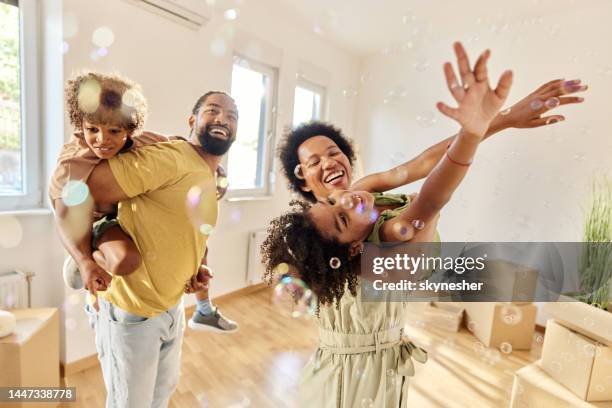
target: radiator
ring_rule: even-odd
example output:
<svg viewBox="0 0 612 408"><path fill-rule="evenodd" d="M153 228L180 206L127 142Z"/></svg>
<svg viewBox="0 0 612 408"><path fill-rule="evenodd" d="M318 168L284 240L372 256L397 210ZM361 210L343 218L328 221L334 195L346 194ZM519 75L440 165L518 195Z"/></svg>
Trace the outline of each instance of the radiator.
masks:
<svg viewBox="0 0 612 408"><path fill-rule="evenodd" d="M6 273L0 274L0 308L5 310L31 307L31 280L34 275L33 273L26 273L19 271L14 271Z"/></svg>
<svg viewBox="0 0 612 408"><path fill-rule="evenodd" d="M266 230L257 230L249 233L248 255L247 274L247 284L250 285L261 283L264 270L261 257L260 250L262 244L266 237Z"/></svg>

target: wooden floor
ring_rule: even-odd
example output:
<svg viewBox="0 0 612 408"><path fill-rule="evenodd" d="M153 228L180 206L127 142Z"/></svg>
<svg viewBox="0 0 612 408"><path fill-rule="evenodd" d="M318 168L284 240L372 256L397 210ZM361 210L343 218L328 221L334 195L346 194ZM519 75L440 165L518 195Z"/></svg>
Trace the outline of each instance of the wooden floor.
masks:
<svg viewBox="0 0 612 408"><path fill-rule="evenodd" d="M270 291L267 289L217 303L225 314L239 322L241 330L231 335L205 334L186 329L182 358L182 373L179 386L171 401L171 407L181 408L224 407L296 407L299 372L316 346L316 329L311 321L280 316L272 307ZM510 354L504 354L495 349L483 348L467 330L463 329L458 333L451 333L431 327L427 327L418 321L418 314L414 314L406 331L415 343L429 351L429 361L424 366L415 362L417 373L411 380L409 407L508 407L514 371L538 359L541 351L541 335L534 336L534 345L531 351L515 351ZM65 377L65 385L77 387L77 403L61 405L65 407L104 407L105 390L100 370L96 367Z"/></svg>

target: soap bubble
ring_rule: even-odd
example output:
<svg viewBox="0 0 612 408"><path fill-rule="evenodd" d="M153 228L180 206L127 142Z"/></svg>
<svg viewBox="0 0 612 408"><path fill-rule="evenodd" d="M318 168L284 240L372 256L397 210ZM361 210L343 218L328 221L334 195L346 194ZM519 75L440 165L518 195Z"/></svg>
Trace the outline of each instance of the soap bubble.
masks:
<svg viewBox="0 0 612 408"><path fill-rule="evenodd" d="M286 263L281 263L274 268L274 274L283 275L289 272L289 265Z"/></svg>
<svg viewBox="0 0 612 408"><path fill-rule="evenodd" d="M229 21L237 20L236 19L238 14L236 9L229 9L224 12L224 18Z"/></svg>
<svg viewBox="0 0 612 408"><path fill-rule="evenodd" d="M330 267L333 269L338 269L341 267L341 263L340 259L336 257L332 257L329 262Z"/></svg>
<svg viewBox="0 0 612 408"><path fill-rule="evenodd" d="M14 308L16 304L16 300L14 295L12 293L8 293L5 297L1 305L2 305L2 308L6 309L10 309Z"/></svg>
<svg viewBox="0 0 612 408"><path fill-rule="evenodd" d="M345 194L341 197L340 201L340 205L345 209L348 210L354 207L354 202L353 198L351 194Z"/></svg>
<svg viewBox="0 0 612 408"><path fill-rule="evenodd" d="M316 297L301 279L290 276L284 276L275 287L273 293L273 303L277 309L281 314L295 318L312 315L315 313L317 304Z"/></svg>
<svg viewBox="0 0 612 408"><path fill-rule="evenodd" d="M100 47L102 48L98 48L96 52L97 52L98 56L103 57L107 56L108 54L108 49L104 47Z"/></svg>
<svg viewBox="0 0 612 408"><path fill-rule="evenodd" d="M142 95L138 90L134 89L128 89L122 96L122 103L130 107L135 107L139 104L142 103L143 99L144 99Z"/></svg>
<svg viewBox="0 0 612 408"><path fill-rule="evenodd" d="M65 205L69 207L76 206L80 205L87 201L89 194L89 189L87 185L83 182L78 180L71 180L67 182L62 190L62 198Z"/></svg>
<svg viewBox="0 0 612 408"><path fill-rule="evenodd" d="M538 99L534 99L534 100L530 102L530 106L532 110L538 110L542 108L543 104L543 102L542 101Z"/></svg>
<svg viewBox="0 0 612 408"><path fill-rule="evenodd" d="M400 152L396 152L391 155L391 161L393 165L399 165L406 162L408 160L407 159L404 153Z"/></svg>
<svg viewBox="0 0 612 408"><path fill-rule="evenodd" d="M594 357L596 353L596 349L595 345L587 343L583 343L581 352L582 352L583 355L587 357Z"/></svg>
<svg viewBox="0 0 612 408"><path fill-rule="evenodd" d="M193 186L187 193L186 204L188 214L192 222L201 233L205 235L212 233L213 227L209 222L210 222L211 205L216 205L216 185L213 181L208 182Z"/></svg>
<svg viewBox="0 0 612 408"><path fill-rule="evenodd" d="M501 317L503 322L509 325L515 325L520 323L522 319L522 310L518 307L511 305L506 305L501 308Z"/></svg>
<svg viewBox="0 0 612 408"><path fill-rule="evenodd" d="M434 125L436 121L436 119L434 113L430 111L425 111L416 116L416 121L419 126L423 128L428 128Z"/></svg>
<svg viewBox="0 0 612 408"><path fill-rule="evenodd" d="M418 230L420 230L424 229L425 225L424 221L415 219L411 223L414 228Z"/></svg>
<svg viewBox="0 0 612 408"><path fill-rule="evenodd" d="M94 62L96 62L101 58L97 51L95 49L90 52L90 59Z"/></svg>
<svg viewBox="0 0 612 408"><path fill-rule="evenodd" d="M387 92L383 101L384 104L395 105L393 104L398 104L401 100L407 96L407 91L401 87L396 88L398 89L393 89Z"/></svg>
<svg viewBox="0 0 612 408"><path fill-rule="evenodd" d="M499 351L497 349L487 348L481 353L481 357L483 361L487 362L488 364L493 365L497 364L501 359L501 355Z"/></svg>
<svg viewBox="0 0 612 408"><path fill-rule="evenodd" d="M402 237L407 237L411 229L408 226L401 222L397 222L399 223L394 224L393 229L396 234Z"/></svg>
<svg viewBox="0 0 612 408"><path fill-rule="evenodd" d="M222 176L217 178L217 186L221 188L227 188L229 183L226 177L225 177Z"/></svg>
<svg viewBox="0 0 612 408"><path fill-rule="evenodd" d="M19 221L16 217L8 215L0 215L0 248L4 248L8 249L17 247L20 243L22 239L23 235L22 227Z"/></svg>
<svg viewBox="0 0 612 408"><path fill-rule="evenodd" d="M374 407L374 403L372 399L370 398L363 398L361 402L361 408L372 408Z"/></svg>
<svg viewBox="0 0 612 408"><path fill-rule="evenodd" d="M67 54L69 52L70 46L68 42L64 41L62 42L62 46L61 48L62 54Z"/></svg>
<svg viewBox="0 0 612 408"><path fill-rule="evenodd" d="M513 349L511 344L506 342L504 342L500 344L500 349L503 353L508 354L512 353L512 351Z"/></svg>
<svg viewBox="0 0 612 408"><path fill-rule="evenodd" d="M77 323L75 319L71 318L67 318L65 321L65 328L68 330L72 330L76 329L77 325Z"/></svg>
<svg viewBox="0 0 612 408"><path fill-rule="evenodd" d="M342 92L343 96L347 99L352 99L358 95L358 91L352 88L345 88L347 89L343 89Z"/></svg>
<svg viewBox="0 0 612 408"><path fill-rule="evenodd" d="M430 66L430 62L428 60L424 59L419 59L413 63L413 67L416 71L421 72L425 71Z"/></svg>
<svg viewBox="0 0 612 408"><path fill-rule="evenodd" d="M93 44L100 48L105 48L109 47L113 44L115 37L113 32L108 26L103 26L98 28L93 32L92 36L92 40Z"/></svg>
<svg viewBox="0 0 612 408"><path fill-rule="evenodd" d="M214 228L212 225L208 224L201 224L199 228L200 233L201 233L204 235L209 235L213 233Z"/></svg>
<svg viewBox="0 0 612 408"><path fill-rule="evenodd" d="M378 210L374 209L370 212L370 222L375 223L377 220L379 216Z"/></svg>
<svg viewBox="0 0 612 408"><path fill-rule="evenodd" d="M98 109L100 101L100 97L101 87L98 81L92 78L86 80L80 85L78 94L77 98L78 102L78 106L83 112L88 113L93 113ZM94 52L97 58L100 58L95 51Z"/></svg>
<svg viewBox="0 0 612 408"><path fill-rule="evenodd" d="M226 44L224 39L220 38L216 38L210 43L210 47L209 48L212 55L216 57L221 57L225 55L227 48Z"/></svg>
<svg viewBox="0 0 612 408"><path fill-rule="evenodd" d="M555 97L550 97L552 98L547 99L545 103L545 105L548 109L552 109L560 105L560 101L559 98Z"/></svg>

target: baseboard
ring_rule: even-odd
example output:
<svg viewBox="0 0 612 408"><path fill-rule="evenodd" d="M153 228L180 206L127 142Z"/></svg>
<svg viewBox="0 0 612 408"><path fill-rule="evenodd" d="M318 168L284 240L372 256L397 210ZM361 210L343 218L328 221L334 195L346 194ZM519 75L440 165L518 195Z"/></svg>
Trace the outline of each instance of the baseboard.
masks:
<svg viewBox="0 0 612 408"><path fill-rule="evenodd" d="M65 377L96 366L99 366L99 362L97 354L93 354L67 364L61 362L60 369L61 377ZM242 296L257 292L266 288L268 286L264 283L258 283L260 284L251 285L225 294L212 299L213 302L226 301L230 300L239 296ZM195 310L195 305L193 305L185 308L186 314L191 313Z"/></svg>

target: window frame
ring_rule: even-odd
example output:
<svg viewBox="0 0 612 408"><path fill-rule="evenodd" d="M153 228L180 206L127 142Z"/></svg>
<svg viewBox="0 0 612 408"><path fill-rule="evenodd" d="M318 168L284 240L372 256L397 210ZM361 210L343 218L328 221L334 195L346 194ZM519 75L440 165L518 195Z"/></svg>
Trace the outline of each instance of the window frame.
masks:
<svg viewBox="0 0 612 408"><path fill-rule="evenodd" d="M273 148L275 142L277 115L277 106L279 83L279 72L278 68L272 66L250 58L238 53L234 53L232 63L232 80L234 67L240 61L246 61L248 65L248 69L261 73L269 78L269 86L266 87L264 100L267 102L263 129L260 131L258 149L258 166L257 171L260 171L263 183L261 187L250 188L246 189L232 189L230 183L226 196L226 200L231 201L235 201L265 198L271 197L273 193L274 185L273 163L274 159ZM222 162L228 173L230 173L229 160L230 151L224 158ZM240 119L238 119L238 130L240 127Z"/></svg>
<svg viewBox="0 0 612 408"><path fill-rule="evenodd" d="M7 212L42 208L41 174L42 166L41 160L40 115L39 98L40 94L39 83L39 32L38 21L39 7L36 0L18 0L20 26L19 43L20 57L20 88L21 152L22 179L24 183L24 193L12 195L0 195L0 212Z"/></svg>
<svg viewBox="0 0 612 408"><path fill-rule="evenodd" d="M302 78L298 78L294 90L294 105L292 115L292 127L293 125L293 118L295 114L295 90L299 87L320 95L320 102L319 107L318 118L312 120L326 121L325 115L326 93L327 90L325 86L316 83Z"/></svg>

